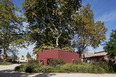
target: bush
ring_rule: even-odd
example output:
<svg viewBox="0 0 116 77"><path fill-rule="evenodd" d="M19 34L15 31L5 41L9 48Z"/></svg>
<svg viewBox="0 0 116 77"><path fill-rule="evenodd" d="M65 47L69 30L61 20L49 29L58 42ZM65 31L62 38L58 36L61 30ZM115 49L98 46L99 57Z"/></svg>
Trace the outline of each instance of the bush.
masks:
<svg viewBox="0 0 116 77"><path fill-rule="evenodd" d="M78 72L78 65L74 64L66 64L62 66L61 67L60 69L66 72Z"/></svg>
<svg viewBox="0 0 116 77"><path fill-rule="evenodd" d="M16 67L15 70L15 71L26 72L30 73L37 72L38 72L38 70L39 66L37 61L30 60L30 61L27 62L29 63L24 63L21 65Z"/></svg>
<svg viewBox="0 0 116 77"><path fill-rule="evenodd" d="M32 65L28 65L25 69L25 72L30 73L34 72L34 67Z"/></svg>
<svg viewBox="0 0 116 77"><path fill-rule="evenodd" d="M86 73L110 73L114 72L115 68L113 70L113 67L116 67L116 65L110 67L110 65L107 65L109 64L103 62L102 64L102 62L92 63L85 63L71 64L64 64L56 65L55 67L53 66L46 65L48 66L40 65L38 65L38 62L34 61L29 61L29 63L21 65L15 68L16 71L20 71L23 72L21 71L25 72L23 71L31 73L35 72L39 73L39 72L43 73L58 72L69 72L67 73L71 72L75 72Z"/></svg>
<svg viewBox="0 0 116 77"><path fill-rule="evenodd" d="M111 64L106 63L108 62L97 62L92 64L96 65L94 66L98 66L104 69L106 73L110 73L114 72L113 67L113 65Z"/></svg>
<svg viewBox="0 0 116 77"><path fill-rule="evenodd" d="M28 64L38 64L38 60L28 60Z"/></svg>
<svg viewBox="0 0 116 77"><path fill-rule="evenodd" d="M39 65L37 60L29 60L25 69L25 72L31 73L36 72L38 72Z"/></svg>
<svg viewBox="0 0 116 77"><path fill-rule="evenodd" d="M65 62L61 59L53 58L51 58L47 60L47 63L48 65L56 67L56 65L61 64L65 64Z"/></svg>
<svg viewBox="0 0 116 77"><path fill-rule="evenodd" d="M27 65L26 64L22 64L22 65L15 67L15 71L17 71L24 72Z"/></svg>
<svg viewBox="0 0 116 77"><path fill-rule="evenodd" d="M58 64L57 69L61 70L63 72L75 72L88 73L104 73L106 71L104 69L98 66L93 66L95 65L88 63L90 64L86 63L78 63L78 65L76 64L67 64L59 66Z"/></svg>

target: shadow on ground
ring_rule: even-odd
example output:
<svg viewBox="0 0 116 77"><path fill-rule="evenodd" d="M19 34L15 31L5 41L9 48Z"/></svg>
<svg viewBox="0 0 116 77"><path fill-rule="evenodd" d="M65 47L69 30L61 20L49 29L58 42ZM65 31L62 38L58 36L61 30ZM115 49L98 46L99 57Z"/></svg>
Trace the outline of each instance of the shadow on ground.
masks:
<svg viewBox="0 0 116 77"><path fill-rule="evenodd" d="M50 77L55 75L57 74L53 74L43 73L44 74L39 74L33 77Z"/></svg>
<svg viewBox="0 0 116 77"><path fill-rule="evenodd" d="M32 73L24 73L18 72L11 70L4 70L0 71L0 77L50 77L56 74L43 73L39 74L39 73L34 74Z"/></svg>

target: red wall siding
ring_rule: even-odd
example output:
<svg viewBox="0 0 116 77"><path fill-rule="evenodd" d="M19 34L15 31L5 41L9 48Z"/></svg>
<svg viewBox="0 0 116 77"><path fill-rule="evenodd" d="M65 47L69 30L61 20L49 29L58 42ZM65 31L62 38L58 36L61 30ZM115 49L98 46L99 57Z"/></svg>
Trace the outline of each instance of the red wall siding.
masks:
<svg viewBox="0 0 116 77"><path fill-rule="evenodd" d="M50 58L58 58L58 50L43 50L43 52L40 52L38 57L39 59L39 63L40 65L40 60L44 60L44 65L48 64L47 63L47 59Z"/></svg>
<svg viewBox="0 0 116 77"><path fill-rule="evenodd" d="M47 59L50 58L58 58L63 60L64 61L66 62L64 63L71 63L73 59L74 60L80 61L81 59L80 55L75 53L65 51L61 50L42 50L44 51L39 53L39 58L38 56L39 60L39 64L40 64L40 60L43 60L44 61L44 65L48 64L47 63Z"/></svg>
<svg viewBox="0 0 116 77"><path fill-rule="evenodd" d="M59 58L65 61L65 63L70 63L74 60L80 61L81 59L80 60L80 55L75 53L70 52L61 50L59 50L58 53L58 58Z"/></svg>
<svg viewBox="0 0 116 77"><path fill-rule="evenodd" d="M40 52L39 57L42 58L58 58L58 50L43 50L43 52Z"/></svg>

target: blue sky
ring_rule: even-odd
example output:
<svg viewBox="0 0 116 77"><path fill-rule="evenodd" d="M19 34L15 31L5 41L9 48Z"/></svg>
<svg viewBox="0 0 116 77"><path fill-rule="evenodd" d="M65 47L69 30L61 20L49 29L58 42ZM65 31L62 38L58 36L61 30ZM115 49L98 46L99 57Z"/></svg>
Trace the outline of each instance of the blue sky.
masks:
<svg viewBox="0 0 116 77"><path fill-rule="evenodd" d="M116 29L116 0L82 0L82 5L85 5L89 3L90 5L91 3L91 9L93 10L94 14L95 21L101 20L100 21L104 22L106 28L108 28L108 31L106 33L107 41L109 39L111 31L113 30L111 29ZM27 48L29 49L19 49L19 54L22 55L26 55L28 51L29 52L32 53L34 45L31 45ZM20 7L21 7L21 3L25 0L13 0L14 5ZM103 46L100 45L99 47L95 49L96 52L102 51L103 50ZM94 52L94 50L93 48L89 47L89 52ZM26 24L25 22L24 25Z"/></svg>

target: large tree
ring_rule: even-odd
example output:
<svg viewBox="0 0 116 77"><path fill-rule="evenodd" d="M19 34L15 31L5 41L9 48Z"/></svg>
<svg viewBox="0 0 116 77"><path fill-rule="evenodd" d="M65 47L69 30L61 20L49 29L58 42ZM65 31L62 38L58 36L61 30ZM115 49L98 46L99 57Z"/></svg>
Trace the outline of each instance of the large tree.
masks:
<svg viewBox="0 0 116 77"><path fill-rule="evenodd" d="M78 50L78 53L83 53L85 49L89 46L92 46L94 48L98 47L106 38L105 33L106 35L107 28L105 28L104 23L104 22L99 21L95 22L94 19L94 14L91 8L89 7L92 5L88 4L87 5L82 7L79 12L75 15L74 20L75 20L74 25L76 26L73 26L75 30L75 34L77 34L76 37L77 35L76 42L77 40L76 46Z"/></svg>
<svg viewBox="0 0 116 77"><path fill-rule="evenodd" d="M18 43L22 43L20 42L24 43L20 40L18 39L22 39L22 32L21 27L22 29L22 24L20 23L22 23L21 19L22 19L20 16L16 15L16 12L18 9L14 7L14 3L13 5L12 0L0 0L0 45L4 52L4 58L5 60L7 56L7 52L11 46L18 46L17 42Z"/></svg>
<svg viewBox="0 0 116 77"><path fill-rule="evenodd" d="M47 45L51 45L52 43L52 46L58 48L62 48L67 45L68 47L69 45L69 41L73 38L74 34L74 31L72 29L72 24L73 20L72 18L74 17L72 17L78 10L81 5L81 0L25 0L23 3L24 9L23 7L24 11L24 14L26 17L29 24L28 29L29 35L30 33L31 42L36 43L37 48L38 47L43 46L43 44Z"/></svg>
<svg viewBox="0 0 116 77"><path fill-rule="evenodd" d="M107 53L108 52L110 58L114 58L116 55L116 29L114 30L112 30L109 41L107 42L106 43L104 47L104 49Z"/></svg>

